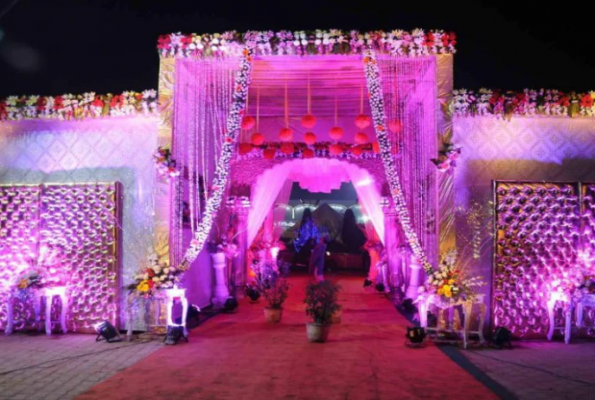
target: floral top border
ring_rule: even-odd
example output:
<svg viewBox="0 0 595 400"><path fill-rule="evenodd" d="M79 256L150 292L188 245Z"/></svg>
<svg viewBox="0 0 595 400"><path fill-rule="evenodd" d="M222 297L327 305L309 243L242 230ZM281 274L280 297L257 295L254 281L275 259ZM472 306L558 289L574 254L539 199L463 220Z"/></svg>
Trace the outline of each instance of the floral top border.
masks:
<svg viewBox="0 0 595 400"><path fill-rule="evenodd" d="M93 92L75 95L70 93L59 96L41 96L37 95L25 96L10 96L5 99L0 99L0 121L10 121L32 119L80 120L87 118L95 118L107 116L120 116L140 114L149 115L157 115L157 90L146 90L142 92L127 91L120 94L97 94Z"/></svg>
<svg viewBox="0 0 595 400"><path fill-rule="evenodd" d="M364 49L370 46L377 52L405 56L420 56L436 54L455 54L457 40L455 33L436 30L426 32L421 29L415 29L410 32L404 30L360 32L355 30L347 31L332 29L330 30L298 31L250 31L243 33L232 31L210 34L191 34L173 33L159 36L157 48L162 57L204 57L230 55L239 55L245 44L252 44L256 55L289 55L362 54Z"/></svg>
<svg viewBox="0 0 595 400"><path fill-rule="evenodd" d="M478 91L463 89L453 90L452 109L454 115L460 117L493 115L510 120L513 115L520 116L530 116L541 115L550 116L595 117L595 91L587 92L564 92L556 90L536 90L526 89L521 92L492 90L483 88Z"/></svg>

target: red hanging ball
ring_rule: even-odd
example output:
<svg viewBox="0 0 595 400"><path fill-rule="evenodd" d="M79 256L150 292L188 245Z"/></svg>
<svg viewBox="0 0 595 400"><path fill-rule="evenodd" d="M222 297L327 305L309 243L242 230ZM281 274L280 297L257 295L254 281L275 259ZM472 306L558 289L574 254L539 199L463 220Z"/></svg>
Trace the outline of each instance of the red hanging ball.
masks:
<svg viewBox="0 0 595 400"><path fill-rule="evenodd" d="M344 133L343 129L340 127L332 127L329 131L329 135L333 140L337 141L341 139L343 137Z"/></svg>
<svg viewBox="0 0 595 400"><path fill-rule="evenodd" d="M239 144L239 148L238 150L240 155L244 155L250 153L253 149L252 144L248 143L241 143Z"/></svg>
<svg viewBox="0 0 595 400"><path fill-rule="evenodd" d="M317 138L315 134L312 132L306 132L304 135L304 142L308 145L312 145L316 142Z"/></svg>
<svg viewBox="0 0 595 400"><path fill-rule="evenodd" d="M295 152L295 148L293 143L283 143L280 147L281 152L288 155L292 154Z"/></svg>
<svg viewBox="0 0 595 400"><path fill-rule="evenodd" d="M372 148L375 154L376 152L376 154L380 153L380 147L378 142L374 142L372 145Z"/></svg>
<svg viewBox="0 0 595 400"><path fill-rule="evenodd" d="M314 151L311 149L307 148L305 149L304 149L302 153L302 157L306 159L313 158L315 155Z"/></svg>
<svg viewBox="0 0 595 400"><path fill-rule="evenodd" d="M261 133L254 133L251 137L251 143L256 146L259 146L263 144L265 140L265 138L263 134Z"/></svg>
<svg viewBox="0 0 595 400"><path fill-rule="evenodd" d="M389 122L389 130L393 133L400 133L402 129L402 125L400 121L398 120L393 120Z"/></svg>
<svg viewBox="0 0 595 400"><path fill-rule="evenodd" d="M288 142L292 140L293 138L293 132L291 129L287 128L282 128L279 133L279 139L284 142Z"/></svg>
<svg viewBox="0 0 595 400"><path fill-rule="evenodd" d="M354 141L356 144L365 144L369 142L369 139L367 134L362 132L358 132L355 136Z"/></svg>
<svg viewBox="0 0 595 400"><path fill-rule="evenodd" d="M354 156L358 156L358 157L362 155L364 151L363 146L359 145L351 148L351 152Z"/></svg>
<svg viewBox="0 0 595 400"><path fill-rule="evenodd" d="M312 129L316 124L316 119L313 115L307 114L309 115L305 115L301 120L301 124L304 128L308 129Z"/></svg>
<svg viewBox="0 0 595 400"><path fill-rule="evenodd" d="M364 129L368 128L371 124L371 119L368 115L362 114L361 114L356 117L355 121L355 125L360 129Z"/></svg>
<svg viewBox="0 0 595 400"><path fill-rule="evenodd" d="M329 146L329 153L332 155L338 155L342 154L343 150L342 146L338 144L333 144Z"/></svg>
<svg viewBox="0 0 595 400"><path fill-rule="evenodd" d="M248 130L252 129L255 125L256 122L254 118L250 116L246 116L242 118L241 127L244 130Z"/></svg>
<svg viewBox="0 0 595 400"><path fill-rule="evenodd" d="M263 157L268 160L270 160L274 159L276 154L276 150L275 148L271 148L269 147L263 151Z"/></svg>

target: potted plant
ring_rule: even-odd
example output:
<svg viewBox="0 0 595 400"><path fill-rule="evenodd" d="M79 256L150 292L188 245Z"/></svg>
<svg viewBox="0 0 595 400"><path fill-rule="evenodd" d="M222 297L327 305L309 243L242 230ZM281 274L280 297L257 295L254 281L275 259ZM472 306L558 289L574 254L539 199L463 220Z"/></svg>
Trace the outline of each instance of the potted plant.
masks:
<svg viewBox="0 0 595 400"><path fill-rule="evenodd" d="M325 342L328 337L333 316L342 309L338 302L338 294L340 287L337 283L326 280L320 282L310 281L306 288L306 296L304 301L306 305L306 314L312 318L313 322L306 325L307 329L307 336L309 341L314 342Z"/></svg>
<svg viewBox="0 0 595 400"><path fill-rule="evenodd" d="M266 284L262 291L265 298L268 303L268 307L265 307L264 312L267 322L276 323L280 322L282 317L283 308L282 306L287 297L289 285L285 279L277 276Z"/></svg>

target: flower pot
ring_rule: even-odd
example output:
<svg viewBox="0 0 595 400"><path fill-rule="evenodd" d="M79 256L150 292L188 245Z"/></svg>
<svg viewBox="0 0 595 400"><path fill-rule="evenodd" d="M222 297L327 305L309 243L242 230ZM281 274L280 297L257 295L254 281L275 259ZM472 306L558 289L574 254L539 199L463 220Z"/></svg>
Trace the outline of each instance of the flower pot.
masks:
<svg viewBox="0 0 595 400"><path fill-rule="evenodd" d="M265 307L264 309L264 313L266 321L270 323L278 323L281 321L283 309L281 308L273 308Z"/></svg>
<svg viewBox="0 0 595 400"><path fill-rule="evenodd" d="M324 342L327 340L330 330L331 324L324 324L308 323L307 325L306 323L308 341L313 342Z"/></svg>
<svg viewBox="0 0 595 400"><path fill-rule="evenodd" d="M331 324L340 324L341 322L342 310L339 310L337 311L331 315Z"/></svg>

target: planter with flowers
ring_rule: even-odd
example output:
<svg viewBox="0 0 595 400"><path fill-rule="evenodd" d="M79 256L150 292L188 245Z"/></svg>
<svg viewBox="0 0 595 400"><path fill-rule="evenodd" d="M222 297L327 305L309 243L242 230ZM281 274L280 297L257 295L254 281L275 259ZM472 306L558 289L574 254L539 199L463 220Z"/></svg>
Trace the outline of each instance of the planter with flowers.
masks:
<svg viewBox="0 0 595 400"><path fill-rule="evenodd" d="M320 282L310 281L306 287L306 295L304 302L306 305L306 314L312 318L313 322L306 324L308 341L312 342L325 342L328 338L333 317L342 308L338 303L338 293L340 289L339 285L331 281L325 280Z"/></svg>
<svg viewBox="0 0 595 400"><path fill-rule="evenodd" d="M289 285L285 278L278 276L268 284L264 289L263 294L269 306L264 308L264 313L266 321L272 323L277 323L281 321L283 310L283 304L287 297L289 288Z"/></svg>
<svg viewBox="0 0 595 400"><path fill-rule="evenodd" d="M30 298L33 290L40 289L44 287L46 280L44 276L41 271L34 269L29 269L21 274L19 278L17 279L15 287L15 293L16 297L22 300L26 300Z"/></svg>
<svg viewBox="0 0 595 400"><path fill-rule="evenodd" d="M130 284L126 287L130 295L128 299L128 313L131 324L134 311L138 311L139 305L139 300L143 300L144 304L144 308L145 324L150 332L156 334L165 334L167 322L166 319L167 312L165 304L166 300L165 289L174 289L180 283L182 276L186 269L169 266L167 262L161 259L154 253L150 253L147 260L147 265L140 272L136 274L134 282Z"/></svg>
<svg viewBox="0 0 595 400"><path fill-rule="evenodd" d="M441 310L445 310L452 307L463 305L463 312L465 312L465 306L470 306L475 303L483 303L483 295L476 294L476 288L485 284L480 277L469 277L464 270L457 265L457 255L456 250L451 250L442 256L438 269L435 271L427 271L428 275L427 281L424 285L419 287L419 295L415 302L420 304L420 321L423 327L427 327L427 313L430 306L434 306ZM439 322L439 327L445 326L446 322L442 317Z"/></svg>

